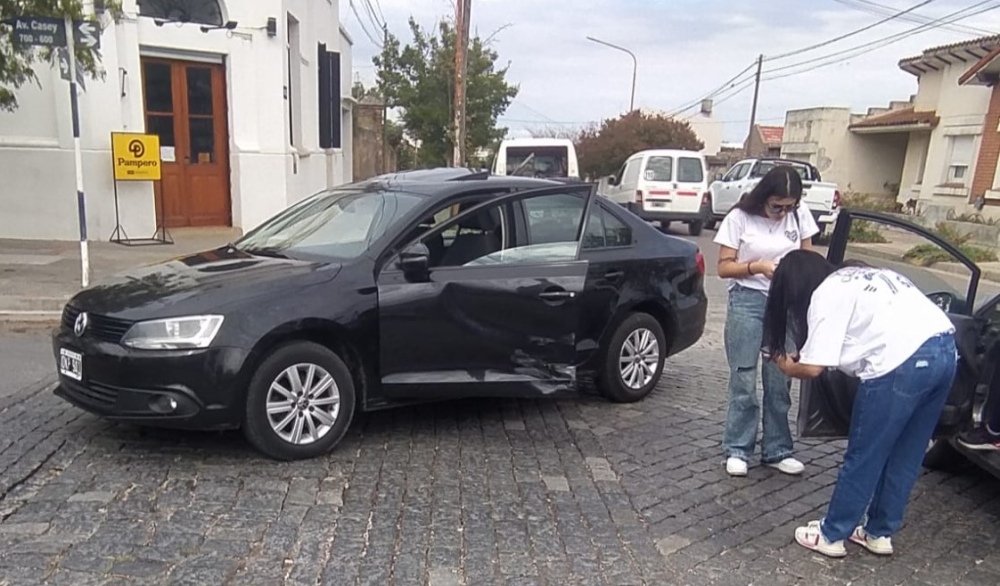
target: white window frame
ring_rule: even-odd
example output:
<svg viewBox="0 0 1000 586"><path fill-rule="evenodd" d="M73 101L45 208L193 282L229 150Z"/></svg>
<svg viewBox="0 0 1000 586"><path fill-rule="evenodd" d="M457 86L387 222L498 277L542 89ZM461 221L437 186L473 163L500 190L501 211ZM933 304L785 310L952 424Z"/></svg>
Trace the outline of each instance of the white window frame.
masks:
<svg viewBox="0 0 1000 586"><path fill-rule="evenodd" d="M953 135L949 136L947 155L944 173L944 184L951 185L961 185L965 188L971 184L973 164L976 153L976 139L974 135L964 134L966 135ZM967 152L956 153L956 143L961 140L967 142L968 146L961 149Z"/></svg>

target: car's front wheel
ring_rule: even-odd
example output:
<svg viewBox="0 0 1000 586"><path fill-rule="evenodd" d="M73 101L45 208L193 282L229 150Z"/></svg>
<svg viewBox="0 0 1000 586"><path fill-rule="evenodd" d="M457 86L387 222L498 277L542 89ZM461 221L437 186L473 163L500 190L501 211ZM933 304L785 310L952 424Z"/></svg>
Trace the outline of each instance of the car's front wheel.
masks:
<svg viewBox="0 0 1000 586"><path fill-rule="evenodd" d="M662 327L656 319L647 313L636 312L628 316L618 327L613 335L607 348L603 371L600 377L600 386L603 395L612 401L625 403L639 401L648 395L660 379L667 348L667 343Z"/></svg>
<svg viewBox="0 0 1000 586"><path fill-rule="evenodd" d="M325 347L311 342L294 342L278 348L263 361L254 374L248 391L243 429L245 436L252 445L267 456L281 460L295 460L315 457L328 452L341 440L350 425L355 405L355 389L350 371L338 355Z"/></svg>

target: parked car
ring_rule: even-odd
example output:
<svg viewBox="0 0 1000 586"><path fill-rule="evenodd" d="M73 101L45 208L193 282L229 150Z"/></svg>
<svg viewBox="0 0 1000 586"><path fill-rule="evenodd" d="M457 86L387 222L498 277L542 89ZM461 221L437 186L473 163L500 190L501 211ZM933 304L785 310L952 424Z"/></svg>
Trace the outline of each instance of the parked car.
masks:
<svg viewBox="0 0 1000 586"><path fill-rule="evenodd" d="M710 229L715 229L717 222L723 218L742 197L753 189L762 177L776 165L790 165L798 171L803 181L803 201L808 207L822 232L836 221L840 205L840 194L836 183L823 182L817 167L805 162L775 158L751 158L737 162L723 175L717 176L710 186L709 202L710 218L706 225Z"/></svg>
<svg viewBox="0 0 1000 586"><path fill-rule="evenodd" d="M986 400L990 394L1000 392L1000 293L1000 284L981 281L981 268L958 249L930 231L897 217L878 213L843 209L838 217L828 251L829 260L838 265L849 259L891 269L903 274L947 312L956 328L959 364L955 382L924 460L925 466L932 468L949 467L967 458L1000 478L1000 452L981 452L967 449L956 441L960 433L979 425ZM805 438L847 438L854 397L859 382L837 370L827 370L818 379L802 382L798 418L799 435ZM952 261L966 267L968 286L961 291L966 279L949 273L948 278L934 269L887 260L884 255L849 242L850 226L863 221L866 232L891 230L905 234L908 242L935 246L947 252ZM979 292L990 291L980 299Z"/></svg>
<svg viewBox="0 0 1000 586"><path fill-rule="evenodd" d="M664 232L674 220L687 223L690 235L699 235L710 216L707 197L708 181L704 155L694 151L672 150L647 150L630 155L617 175L610 178L602 195L625 207L645 221L658 221Z"/></svg>
<svg viewBox="0 0 1000 586"><path fill-rule="evenodd" d="M556 138L518 138L503 140L497 150L493 164L493 174L500 175L521 176L552 179L580 180L579 166L575 146L571 140Z"/></svg>
<svg viewBox="0 0 1000 586"><path fill-rule="evenodd" d="M315 457L333 448L347 431L356 408L365 411L455 397L561 397L595 389L612 401L631 402L644 398L662 377L664 360L697 342L705 328L704 258L695 244L662 233L595 195L593 186L453 170L397 174L324 191L286 209L231 245L128 272L78 293L69 301L52 341L59 372L58 397L113 421L191 429L241 428L252 445L277 460Z"/></svg>

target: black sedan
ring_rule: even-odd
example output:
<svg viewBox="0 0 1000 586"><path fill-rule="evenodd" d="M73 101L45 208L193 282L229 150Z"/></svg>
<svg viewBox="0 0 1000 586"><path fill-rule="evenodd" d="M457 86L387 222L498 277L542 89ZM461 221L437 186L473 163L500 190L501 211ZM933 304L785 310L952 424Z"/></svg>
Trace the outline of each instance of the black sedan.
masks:
<svg viewBox="0 0 1000 586"><path fill-rule="evenodd" d="M251 444L276 459L307 459L327 452L344 436L355 412L456 397L558 397L579 393L588 379L611 401L628 402L643 399L661 378L664 359L695 344L705 327L704 259L695 244L663 234L583 184L569 185L538 179L493 176L452 169L385 176L319 193L286 209L231 245L125 273L78 293L67 305L53 340L59 374L58 397L114 421L192 429L242 429Z"/></svg>

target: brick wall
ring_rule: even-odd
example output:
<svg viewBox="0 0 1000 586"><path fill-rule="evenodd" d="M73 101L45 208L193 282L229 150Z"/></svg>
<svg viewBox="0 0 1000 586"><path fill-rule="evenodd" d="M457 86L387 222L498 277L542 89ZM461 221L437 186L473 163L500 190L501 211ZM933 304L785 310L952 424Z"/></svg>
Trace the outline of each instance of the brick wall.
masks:
<svg viewBox="0 0 1000 586"><path fill-rule="evenodd" d="M983 132L976 164L970 197L970 202L983 195L986 191L993 188L993 181L1000 156L1000 132L997 127L1000 123L1000 85L993 85L989 107L985 118Z"/></svg>

